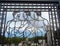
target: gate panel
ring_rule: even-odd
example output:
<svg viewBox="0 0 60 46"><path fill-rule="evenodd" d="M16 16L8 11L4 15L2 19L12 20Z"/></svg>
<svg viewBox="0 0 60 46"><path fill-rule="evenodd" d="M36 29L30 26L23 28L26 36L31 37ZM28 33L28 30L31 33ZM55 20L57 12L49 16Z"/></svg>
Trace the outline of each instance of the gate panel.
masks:
<svg viewBox="0 0 60 46"><path fill-rule="evenodd" d="M22 44L23 44L22 46L24 45L24 43L27 43L24 40L28 41L28 38L30 38L31 37L30 35L32 35L32 37L36 37L36 35L38 35L38 32L40 32L41 36L43 35L43 32L40 31L44 30L47 33L48 36L47 36L47 38L49 37L50 38L50 40L49 39L46 40L48 41L48 44L51 43L50 46L51 46L51 44L54 46L55 46L54 33L58 29L59 26L58 26L60 24L58 23L58 17L57 17L57 6L58 4L53 4L53 3L50 4L50 3L48 4L46 3L46 4L42 3L40 4L40 3L3 3L1 5L2 8L1 8L2 19L1 19L2 21L1 21L2 23L1 23L1 27L3 25L2 30L1 31L3 32L1 33L3 35L3 39L4 39L4 37L9 37L7 38L9 40L9 44L10 44L14 42L12 41L12 37L16 39L16 37L19 37L24 39L21 39L22 40ZM42 12L48 12L49 13L49 21L47 19L41 16L41 14ZM2 43L2 45L4 45L4 40L2 40L3 41ZM47 21L48 24L46 25L45 22ZM50 35L48 35L48 32L50 32ZM10 20L7 19L7 18L10 18ZM11 14L10 16L7 15ZM7 43L7 46L8 46L8 43ZM49 36L51 36L51 38ZM16 44L15 46L17 46ZM13 15L11 16L11 15ZM6 35L8 35L6 36ZM18 38L18 39L20 39ZM14 40L14 41L16 41ZM51 40L53 40L51 41ZM12 46L10 45L10 46ZM11 18L10 17L11 17ZM45 21L45 22L44 21ZM47 27L48 27L48 28ZM46 29L47 28L47 29ZM28 31L27 31L28 30ZM9 38L9 39L8 38ZM37 39L37 38L36 38ZM37 45L37 44L36 44Z"/></svg>

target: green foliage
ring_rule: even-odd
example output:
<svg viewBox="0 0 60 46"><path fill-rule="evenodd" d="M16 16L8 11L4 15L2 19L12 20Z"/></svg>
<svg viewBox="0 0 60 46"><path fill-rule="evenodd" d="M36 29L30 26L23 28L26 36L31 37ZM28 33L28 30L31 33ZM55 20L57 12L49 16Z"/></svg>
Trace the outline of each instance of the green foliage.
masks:
<svg viewBox="0 0 60 46"><path fill-rule="evenodd" d="M6 44L10 43L8 44L12 43L17 44L23 41L26 41L26 38L22 38L16 37L8 38L4 37L4 43ZM45 35L44 37L42 36L35 36L37 37L28 38L28 42L29 41L33 42L33 40L36 44L38 41L39 40L41 39L41 40L45 39ZM0 37L0 40L3 40L3 37Z"/></svg>
<svg viewBox="0 0 60 46"><path fill-rule="evenodd" d="M21 41L25 41L26 38L24 38L14 37L11 39L12 43L20 43Z"/></svg>
<svg viewBox="0 0 60 46"><path fill-rule="evenodd" d="M37 40L41 40L45 39L45 35L44 37L42 36L37 36L35 37L27 39L32 42L34 41L36 43L39 41Z"/></svg>
<svg viewBox="0 0 60 46"><path fill-rule="evenodd" d="M17 37L14 37L11 39L12 43L20 43L21 39Z"/></svg>

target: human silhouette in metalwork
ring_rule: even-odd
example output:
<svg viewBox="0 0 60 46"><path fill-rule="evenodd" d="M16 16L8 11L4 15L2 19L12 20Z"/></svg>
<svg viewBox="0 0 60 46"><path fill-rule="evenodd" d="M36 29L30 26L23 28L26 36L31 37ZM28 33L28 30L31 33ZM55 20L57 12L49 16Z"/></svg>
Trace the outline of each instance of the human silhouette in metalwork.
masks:
<svg viewBox="0 0 60 46"><path fill-rule="evenodd" d="M26 18L24 14L26 13L23 12L14 12L13 15L13 19L8 21L7 24L7 30L9 37L12 37L12 34L14 38L15 37L19 35L21 35L22 37L22 35L25 30L25 29L28 25L26 19L25 21Z"/></svg>

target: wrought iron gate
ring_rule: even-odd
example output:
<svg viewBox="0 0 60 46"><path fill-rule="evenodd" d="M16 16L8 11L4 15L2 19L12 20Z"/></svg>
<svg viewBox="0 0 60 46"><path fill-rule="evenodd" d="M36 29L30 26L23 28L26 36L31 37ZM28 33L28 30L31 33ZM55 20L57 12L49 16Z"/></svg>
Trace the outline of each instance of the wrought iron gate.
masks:
<svg viewBox="0 0 60 46"><path fill-rule="evenodd" d="M28 40L29 38L39 36L37 35L39 31L40 32L42 33L42 29L43 30L47 32L47 34L48 36L46 36L51 38L49 39L53 41L48 41L48 45L50 43L52 43L52 45L55 45L54 40L55 42L54 37L54 33L53 35L54 31L56 31L59 27L58 19L57 12L58 4L54 3L47 3L49 4L45 3L1 3L1 7L0 11L1 9L0 14L1 20L0 18L1 24L0 23L1 27L0 25L1 29L0 33L2 33L0 35L4 36L0 39L4 38L3 39L3 40L1 40L2 45L4 45L4 39L5 36L9 38L6 38L11 42L7 43L7 46L8 46L9 43L9 46L12 42L13 44L12 39L13 38L15 38L14 42L16 39L17 41L16 37L19 37L23 39L19 40L22 42L22 46L26 46L24 45L28 42L25 41L28 41L29 43L30 45L30 40L29 42ZM41 16L41 12L48 12L49 17L49 21L43 17ZM14 18L12 18L9 20L8 21L9 17L7 20L7 17L9 14L13 16L10 16ZM47 21L48 25L46 25L44 21ZM51 27L49 29L46 27ZM49 35L48 34L49 32L51 34ZM44 34L40 34L42 35ZM15 46L17 46L16 44Z"/></svg>

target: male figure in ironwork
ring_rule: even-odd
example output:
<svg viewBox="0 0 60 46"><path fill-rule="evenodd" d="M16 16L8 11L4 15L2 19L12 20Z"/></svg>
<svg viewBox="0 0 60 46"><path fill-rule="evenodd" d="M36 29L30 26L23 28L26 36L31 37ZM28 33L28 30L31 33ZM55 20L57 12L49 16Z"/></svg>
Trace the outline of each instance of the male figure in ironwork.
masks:
<svg viewBox="0 0 60 46"><path fill-rule="evenodd" d="M24 12L13 12L13 19L12 20L10 20L7 22L7 33L8 33L8 36L10 39L11 37L16 37L19 36L19 37L24 37L24 32L27 27L28 26L27 21L25 20L26 17L25 17ZM25 17L25 18L24 17Z"/></svg>

